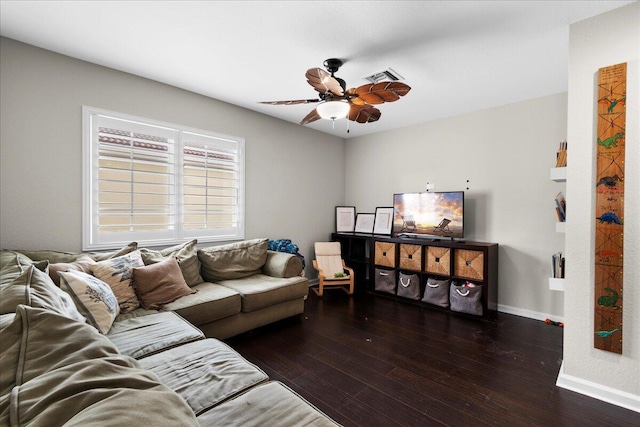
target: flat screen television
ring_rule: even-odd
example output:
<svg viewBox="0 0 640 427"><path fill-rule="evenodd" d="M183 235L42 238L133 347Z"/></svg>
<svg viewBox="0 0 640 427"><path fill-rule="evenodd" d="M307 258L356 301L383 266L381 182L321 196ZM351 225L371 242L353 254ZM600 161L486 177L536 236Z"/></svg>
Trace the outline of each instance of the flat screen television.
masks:
<svg viewBox="0 0 640 427"><path fill-rule="evenodd" d="M459 190L454 192L431 192L394 194L394 211L393 234L441 236L448 238L464 238L464 192Z"/></svg>

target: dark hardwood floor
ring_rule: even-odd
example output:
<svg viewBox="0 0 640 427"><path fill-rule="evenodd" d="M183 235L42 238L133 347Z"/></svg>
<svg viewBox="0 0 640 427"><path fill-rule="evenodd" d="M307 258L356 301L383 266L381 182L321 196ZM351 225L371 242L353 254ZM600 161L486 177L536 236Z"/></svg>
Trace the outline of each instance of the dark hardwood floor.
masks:
<svg viewBox="0 0 640 427"><path fill-rule="evenodd" d="M554 386L562 359L562 328L526 318L499 313L495 322L476 320L369 294L361 294L350 298L343 291L331 290L321 300L311 291L302 316L285 320L228 340L229 344L250 361L261 367L272 379L282 381L336 421L346 426L482 426L640 426L640 414Z"/></svg>

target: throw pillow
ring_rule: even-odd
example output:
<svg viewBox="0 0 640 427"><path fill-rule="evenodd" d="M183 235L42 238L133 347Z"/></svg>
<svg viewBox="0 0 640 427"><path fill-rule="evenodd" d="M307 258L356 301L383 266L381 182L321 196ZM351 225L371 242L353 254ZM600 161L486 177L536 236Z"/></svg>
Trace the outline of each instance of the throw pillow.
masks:
<svg viewBox="0 0 640 427"><path fill-rule="evenodd" d="M110 329L115 319L119 313L119 307L117 299L109 285L97 278L89 274L80 271L72 270L65 272L59 272L60 280L60 287L71 296L77 308L86 318L88 323L90 324L103 334L106 334Z"/></svg>
<svg viewBox="0 0 640 427"><path fill-rule="evenodd" d="M266 263L267 255L268 239L255 239L219 246L210 247L198 250L198 257L202 264L202 275L205 280L212 282L220 280L228 280L251 276L260 273L262 266Z"/></svg>
<svg viewBox="0 0 640 427"><path fill-rule="evenodd" d="M69 263L57 263L49 265L49 275L53 281L57 285L55 286L60 286L60 278L58 274L60 271L64 272L70 270L83 271L81 272L90 273L91 271L89 267L97 262L88 256L81 256L77 261Z"/></svg>
<svg viewBox="0 0 640 427"><path fill-rule="evenodd" d="M127 313L139 307L139 303L134 290L132 282L132 269L138 267L144 266L139 250L119 257L98 262L95 264L91 265L91 271L94 276L108 284L117 298L121 313Z"/></svg>
<svg viewBox="0 0 640 427"><path fill-rule="evenodd" d="M159 309L164 305L172 302L183 296L198 292L189 287L184 278L177 260L175 257L170 257L162 261L143 267L133 268L133 282L136 293L142 307L146 309Z"/></svg>
<svg viewBox="0 0 640 427"><path fill-rule="evenodd" d="M201 264L198 258L196 246L198 240L193 240L186 243L174 246L158 251L145 248L140 249L142 258L145 265L150 265L161 261L170 257L177 257L184 279L189 286L194 286L204 281L200 273Z"/></svg>

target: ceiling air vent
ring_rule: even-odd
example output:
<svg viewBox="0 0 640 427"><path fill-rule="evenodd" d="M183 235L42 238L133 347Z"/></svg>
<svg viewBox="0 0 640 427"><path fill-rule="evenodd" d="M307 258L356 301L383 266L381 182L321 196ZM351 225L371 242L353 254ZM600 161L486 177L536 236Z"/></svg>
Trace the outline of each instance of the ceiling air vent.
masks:
<svg viewBox="0 0 640 427"><path fill-rule="evenodd" d="M404 78L391 68L386 68L388 69L382 71L367 75L362 78L374 84L383 80L388 80L395 81L404 80Z"/></svg>

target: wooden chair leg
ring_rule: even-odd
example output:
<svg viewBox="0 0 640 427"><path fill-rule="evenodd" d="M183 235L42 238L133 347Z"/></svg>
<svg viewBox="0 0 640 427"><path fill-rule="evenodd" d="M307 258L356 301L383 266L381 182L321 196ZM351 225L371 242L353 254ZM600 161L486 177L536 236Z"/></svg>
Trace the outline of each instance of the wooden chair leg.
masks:
<svg viewBox="0 0 640 427"><path fill-rule="evenodd" d="M319 297L321 297L323 296L323 292L324 284L322 278L319 278L319 282L317 290L314 286L312 289Z"/></svg>

